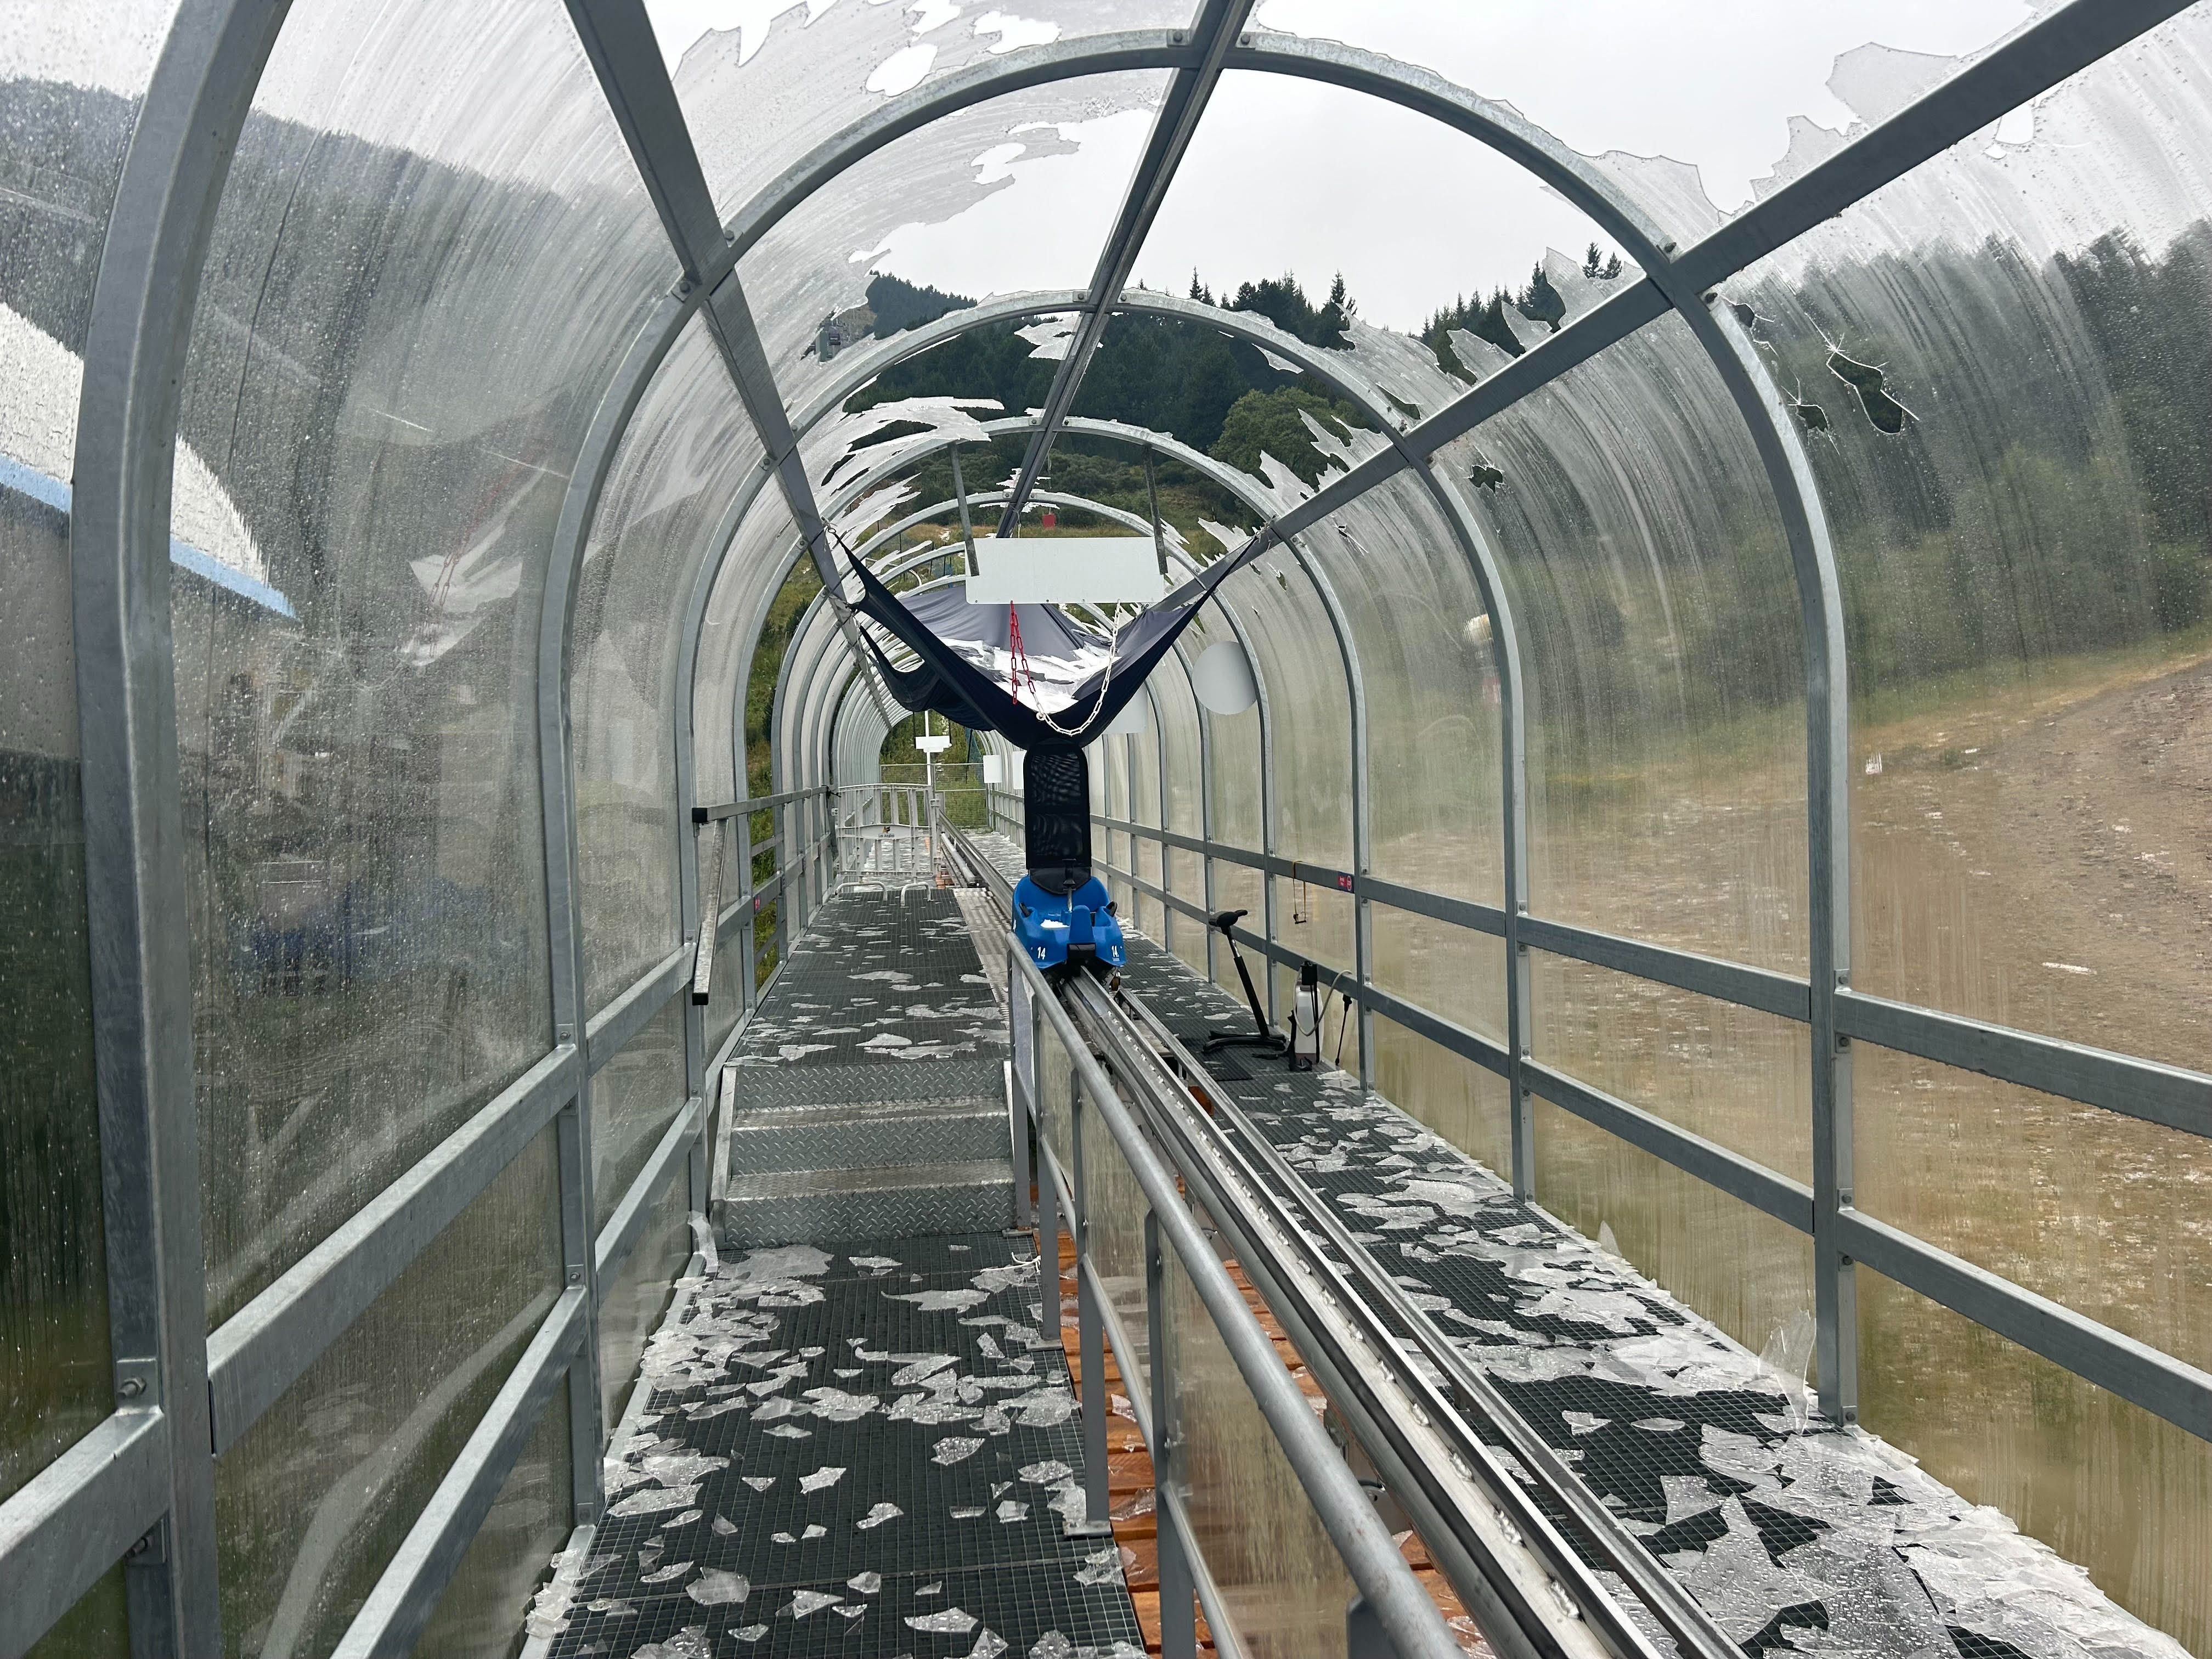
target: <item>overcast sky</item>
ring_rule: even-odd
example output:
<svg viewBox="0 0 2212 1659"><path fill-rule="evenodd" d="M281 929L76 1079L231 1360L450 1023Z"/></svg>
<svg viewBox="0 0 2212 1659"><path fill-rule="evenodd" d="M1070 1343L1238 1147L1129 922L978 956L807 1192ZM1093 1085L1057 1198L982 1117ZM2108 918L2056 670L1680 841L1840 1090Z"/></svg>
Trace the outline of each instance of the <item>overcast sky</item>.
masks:
<svg viewBox="0 0 2212 1659"><path fill-rule="evenodd" d="M1663 154L1698 166L1708 195L1723 208L1740 206L1786 148L1791 114L1841 131L1853 117L1826 86L1836 56L1868 41L1947 57L1977 50L2033 15L2024 0L1262 0L1257 21L1270 27L1350 41L1433 69L1482 94L1507 100L1580 151ZM1589 228L1564 203L1472 142L1378 101L1283 77L1230 76L1218 92L1137 267L1140 281L1180 291L1196 266L1215 287L1291 270L1316 286L1340 269L1370 321L1410 328L1454 295L1519 280L1547 245L1579 252ZM1150 118L1129 113L1068 129L1080 152L1012 164L1014 183L941 226L905 226L888 238L875 267L970 295L1083 283L1144 139ZM800 0L647 0L672 62L706 29L753 25ZM957 0L927 0L939 13Z"/></svg>

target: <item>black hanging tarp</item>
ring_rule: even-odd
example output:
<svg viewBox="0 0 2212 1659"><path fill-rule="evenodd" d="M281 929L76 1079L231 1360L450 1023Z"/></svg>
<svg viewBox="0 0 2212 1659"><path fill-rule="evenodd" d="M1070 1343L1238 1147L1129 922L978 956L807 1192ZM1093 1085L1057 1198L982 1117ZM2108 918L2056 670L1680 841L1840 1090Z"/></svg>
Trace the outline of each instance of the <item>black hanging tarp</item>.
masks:
<svg viewBox="0 0 2212 1659"><path fill-rule="evenodd" d="M910 712L933 711L973 729L994 730L1023 750L1068 748L1103 732L1137 692L1214 588L1255 550L1250 547L1237 558L1224 558L1124 626L1113 635L1109 662L1076 684L1066 706L1047 715L1011 695L1006 687L939 635L859 561L851 565L863 591L854 609L897 637L921 659L915 669L896 670L872 637L867 642L894 697ZM1059 657L1070 647L1096 647L1103 641L1056 617L1049 626L1053 642L1043 653ZM924 609L949 611L946 602L924 593L916 599ZM1021 617L1025 654L1036 649L1029 638L1030 620ZM1007 609L966 605L963 590L958 601L962 612ZM969 643L1003 646L1004 627L998 640L969 638ZM982 631L963 616L963 634Z"/></svg>

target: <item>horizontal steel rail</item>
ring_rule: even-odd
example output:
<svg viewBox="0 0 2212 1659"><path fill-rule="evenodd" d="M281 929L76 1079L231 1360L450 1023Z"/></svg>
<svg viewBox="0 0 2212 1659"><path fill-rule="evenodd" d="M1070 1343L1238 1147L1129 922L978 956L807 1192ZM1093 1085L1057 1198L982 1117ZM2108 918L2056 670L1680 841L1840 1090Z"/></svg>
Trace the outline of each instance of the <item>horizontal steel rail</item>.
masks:
<svg viewBox="0 0 2212 1659"><path fill-rule="evenodd" d="M588 1329L586 1291L580 1286L564 1290L394 1554L333 1652L333 1659L402 1659L411 1651L577 1352Z"/></svg>
<svg viewBox="0 0 2212 1659"><path fill-rule="evenodd" d="M586 1046L589 1071L596 1075L684 989L690 969L694 947L690 940L683 942L586 1023Z"/></svg>
<svg viewBox="0 0 2212 1659"><path fill-rule="evenodd" d="M2212 1136L2212 1076L1846 990L1839 990L1836 1000L1839 1034L2199 1136Z"/></svg>
<svg viewBox="0 0 2212 1659"><path fill-rule="evenodd" d="M2212 1075L1844 989L1835 999L1839 1034L2196 1135L2212 1137ZM1520 920L1521 939L1535 949L1797 1022L1808 1020L1809 987L1792 975L1531 915ZM1306 881L1494 936L1503 936L1503 914L1495 908L1096 813L1094 824L1277 877ZM1204 911L1111 864L1103 866L1186 915L1205 920ZM1291 966L1304 959L1237 929L1238 939ZM1491 1055L1438 1037L1487 1066Z"/></svg>
<svg viewBox="0 0 2212 1659"><path fill-rule="evenodd" d="M1533 916L1524 916L1519 922L1520 939L1529 947L1805 1024L1810 1019L1810 990L1807 981L1770 970Z"/></svg>
<svg viewBox="0 0 2212 1659"><path fill-rule="evenodd" d="M533 1139L574 1095L579 1082L576 1051L566 1046L553 1050L222 1324L207 1340L213 1448L218 1455L229 1448Z"/></svg>
<svg viewBox="0 0 2212 1659"><path fill-rule="evenodd" d="M26 1654L137 1540L156 1525L167 1505L172 1425L164 1412L152 1407L112 1413L0 1504L0 1655Z"/></svg>
<svg viewBox="0 0 2212 1659"><path fill-rule="evenodd" d="M652 1204L702 1137L704 1126L703 1097L693 1095L671 1122L637 1177L632 1182L594 1243L594 1270L603 1283L617 1272L643 1231Z"/></svg>
<svg viewBox="0 0 2212 1659"><path fill-rule="evenodd" d="M2212 1441L2212 1375L1856 1209L1847 1207L1838 1214L1839 1236L1851 1255L1871 1269L2201 1438Z"/></svg>
<svg viewBox="0 0 2212 1659"><path fill-rule="evenodd" d="M1024 977L1030 996L1068 1057L1083 1094L1085 1110L1103 1121L1151 1207L1164 1243L1173 1251L1356 1585L1389 1632L1398 1659L1456 1659L1460 1650L1275 1350L1185 1205L1174 1174L1163 1166L1065 1009L1008 934L1009 960Z"/></svg>
<svg viewBox="0 0 2212 1659"><path fill-rule="evenodd" d="M753 812L769 810L810 798L826 797L836 792L827 787L806 787L768 796L705 805L694 805L691 810L692 821L696 824L703 824Z"/></svg>

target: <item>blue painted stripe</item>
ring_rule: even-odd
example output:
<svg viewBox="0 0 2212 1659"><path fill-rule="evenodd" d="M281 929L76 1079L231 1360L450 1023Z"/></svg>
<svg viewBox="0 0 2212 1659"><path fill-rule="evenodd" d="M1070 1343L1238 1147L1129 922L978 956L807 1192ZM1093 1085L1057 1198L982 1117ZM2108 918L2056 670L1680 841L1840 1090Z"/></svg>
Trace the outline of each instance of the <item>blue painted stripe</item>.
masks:
<svg viewBox="0 0 2212 1659"><path fill-rule="evenodd" d="M168 546L172 564L291 621L298 618L287 597L276 588L230 568L199 549L172 537ZM70 485L0 454L0 484L66 515L70 512L72 493Z"/></svg>

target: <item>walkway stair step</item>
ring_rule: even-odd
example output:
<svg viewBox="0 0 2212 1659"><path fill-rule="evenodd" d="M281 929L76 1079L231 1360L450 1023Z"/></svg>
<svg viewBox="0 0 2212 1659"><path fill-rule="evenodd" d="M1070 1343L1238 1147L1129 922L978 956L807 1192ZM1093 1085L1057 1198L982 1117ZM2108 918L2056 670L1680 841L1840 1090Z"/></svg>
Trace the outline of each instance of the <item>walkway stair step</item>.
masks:
<svg viewBox="0 0 2212 1659"><path fill-rule="evenodd" d="M731 1124L727 1168L734 1177L802 1170L835 1171L1006 1160L1008 1143L1007 1109L1000 1101L969 1101L927 1104L889 1103L877 1107L835 1105L781 1109L740 1115Z"/></svg>
<svg viewBox="0 0 2212 1659"><path fill-rule="evenodd" d="M713 1220L728 1248L737 1249L791 1243L828 1243L894 1236L998 1231L1009 1224L1013 1212L1011 1163L1000 1158L955 1162L762 1172L734 1177L714 1203Z"/></svg>

